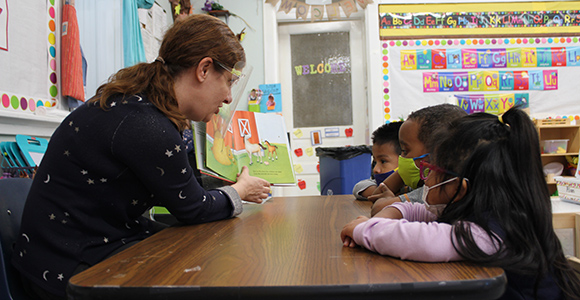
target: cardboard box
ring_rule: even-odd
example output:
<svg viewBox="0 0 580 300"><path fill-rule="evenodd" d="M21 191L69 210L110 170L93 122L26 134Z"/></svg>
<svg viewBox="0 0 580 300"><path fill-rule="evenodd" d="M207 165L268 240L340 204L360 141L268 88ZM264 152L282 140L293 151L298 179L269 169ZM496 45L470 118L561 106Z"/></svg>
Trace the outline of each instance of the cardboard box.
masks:
<svg viewBox="0 0 580 300"><path fill-rule="evenodd" d="M559 198L563 201L570 202L577 204L580 204L580 179L575 177L567 177L558 176L554 177L555 182L556 181Z"/></svg>

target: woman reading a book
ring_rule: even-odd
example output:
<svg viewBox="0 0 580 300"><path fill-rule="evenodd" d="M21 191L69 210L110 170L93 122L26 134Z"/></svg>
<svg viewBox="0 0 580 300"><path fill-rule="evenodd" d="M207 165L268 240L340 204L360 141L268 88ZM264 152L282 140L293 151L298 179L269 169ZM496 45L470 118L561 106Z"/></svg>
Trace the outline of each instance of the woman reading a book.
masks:
<svg viewBox="0 0 580 300"><path fill-rule="evenodd" d="M22 220L21 233L15 248L13 264L21 273L27 290L36 299L66 299L66 286L71 276L136 243L165 227L143 216L153 205L165 206L178 221L187 224L208 222L234 217L242 212L242 200L259 203L268 196L270 185L267 181L249 175L244 168L234 184L213 190L206 190L200 186L189 163L181 133L190 126L190 121L208 121L224 105L232 102L232 88L241 74L239 66L245 62L245 53L237 38L225 23L208 15L196 14L179 21L166 32L157 59L151 63L143 63L120 70L98 89L94 97L71 113L54 132L30 190Z"/></svg>

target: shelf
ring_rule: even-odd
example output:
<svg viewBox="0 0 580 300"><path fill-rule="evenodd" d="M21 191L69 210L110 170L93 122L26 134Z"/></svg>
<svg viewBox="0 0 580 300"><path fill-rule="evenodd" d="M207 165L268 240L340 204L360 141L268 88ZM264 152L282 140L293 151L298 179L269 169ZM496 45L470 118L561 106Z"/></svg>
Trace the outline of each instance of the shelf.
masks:
<svg viewBox="0 0 580 300"><path fill-rule="evenodd" d="M566 167L568 163L565 156L579 156L578 152L580 148L580 125L564 124L570 122L568 121L556 119L557 120L539 120L536 123L540 142L548 140L568 139L567 149L567 153L545 153L541 154L541 159L544 166L549 163L558 162L562 164ZM547 181L550 194L553 194L557 189L556 182L552 179ZM544 125L551 122L551 125ZM562 174L566 176L566 173Z"/></svg>
<svg viewBox="0 0 580 300"><path fill-rule="evenodd" d="M580 128L580 125L576 125L566 124L564 125L541 125L536 127L540 129L549 128Z"/></svg>
<svg viewBox="0 0 580 300"><path fill-rule="evenodd" d="M551 157L568 156L576 156L580 154L578 152L572 153L568 152L566 153L542 153L541 156L544 157Z"/></svg>

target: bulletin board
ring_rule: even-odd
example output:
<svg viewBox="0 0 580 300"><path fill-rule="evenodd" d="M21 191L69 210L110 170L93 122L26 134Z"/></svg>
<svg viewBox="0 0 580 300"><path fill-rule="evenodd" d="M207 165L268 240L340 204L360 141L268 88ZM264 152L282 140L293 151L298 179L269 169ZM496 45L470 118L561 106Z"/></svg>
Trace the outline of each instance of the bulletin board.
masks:
<svg viewBox="0 0 580 300"><path fill-rule="evenodd" d="M580 94L577 89L580 78L580 1L561 2L532 2L422 5L379 5L382 52L384 117L386 122L406 118L409 113L422 107L443 103L455 103L471 113L479 111L500 114L518 103L527 107L533 117L541 118L558 117L580 119Z"/></svg>
<svg viewBox="0 0 580 300"><path fill-rule="evenodd" d="M0 110L5 111L24 112L33 113L39 106L52 107L56 105L58 94L57 51L61 51L57 47L57 13L56 0L0 0L0 95L1 99Z"/></svg>
<svg viewBox="0 0 580 300"><path fill-rule="evenodd" d="M353 125L352 106L350 52L350 39L349 32L329 32L327 33L303 34L290 35L293 71L292 76L293 112L294 128L307 127Z"/></svg>

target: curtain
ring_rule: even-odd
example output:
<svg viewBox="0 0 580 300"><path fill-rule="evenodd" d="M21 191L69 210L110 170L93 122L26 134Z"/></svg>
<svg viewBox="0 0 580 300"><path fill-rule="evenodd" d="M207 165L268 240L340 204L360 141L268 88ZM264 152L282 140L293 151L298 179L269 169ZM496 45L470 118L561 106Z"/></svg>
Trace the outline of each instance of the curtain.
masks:
<svg viewBox="0 0 580 300"><path fill-rule="evenodd" d="M124 67L123 60L123 41L122 18L122 2L118 0L76 0L75 5L77 12L77 16L79 27L81 47L87 62L88 67L86 71L86 99L90 99L94 94L97 88L108 80L108 78L119 70Z"/></svg>

